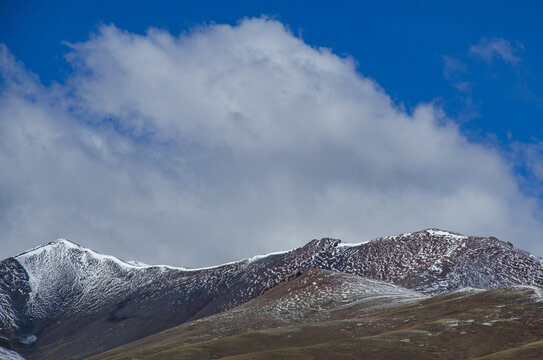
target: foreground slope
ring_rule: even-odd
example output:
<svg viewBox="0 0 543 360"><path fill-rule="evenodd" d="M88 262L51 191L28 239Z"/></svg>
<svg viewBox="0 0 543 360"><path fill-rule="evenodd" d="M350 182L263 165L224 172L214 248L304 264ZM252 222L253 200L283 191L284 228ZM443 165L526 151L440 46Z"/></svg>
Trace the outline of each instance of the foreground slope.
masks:
<svg viewBox="0 0 543 360"><path fill-rule="evenodd" d="M543 358L543 307L542 288L525 286L509 287L487 290L467 289L429 297L392 285L362 278L318 269L311 269L300 276L273 288L259 297L228 311L176 327L94 357L93 360L162 359L349 359L461 359L465 358L506 359L507 354L534 359Z"/></svg>
<svg viewBox="0 0 543 360"><path fill-rule="evenodd" d="M81 358L107 350L177 325L228 310L258 296L262 290L272 286L289 274L300 269L314 267L362 276L395 284L426 294L435 294L464 287L488 288L511 285L543 285L543 260L492 237L470 237L434 229L381 238L362 244L344 244L339 240L326 238L312 241L300 248L285 252L256 257L215 267L191 270L166 266L152 266L127 262L86 249L66 240L59 240L18 255L0 262L0 346L19 351L29 359L42 359L44 354L57 349L56 359Z"/></svg>

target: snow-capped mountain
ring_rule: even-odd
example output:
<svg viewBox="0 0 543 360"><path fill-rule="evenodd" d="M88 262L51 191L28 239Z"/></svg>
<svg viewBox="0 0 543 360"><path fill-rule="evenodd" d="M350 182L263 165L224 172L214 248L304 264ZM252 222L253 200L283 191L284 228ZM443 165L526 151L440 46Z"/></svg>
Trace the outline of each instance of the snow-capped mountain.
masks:
<svg viewBox="0 0 543 360"><path fill-rule="evenodd" d="M414 233L383 237L364 244L354 245L338 243L331 251L320 254L317 264L330 269L394 283L427 294L435 294L465 287L471 287L484 289L519 284L543 284L543 260L524 251L514 248L511 243L504 242L492 237L474 237L433 229L428 229Z"/></svg>
<svg viewBox="0 0 543 360"><path fill-rule="evenodd" d="M423 293L432 294L465 287L486 288L518 284L543 285L543 260L492 237L470 237L434 229L387 237L360 244L344 244L339 240L326 238L312 241L300 248L285 252L259 256L215 267L191 270L166 266L153 266L123 261L111 256L102 255L66 240L58 240L7 259L0 263L0 346L16 349L28 358L41 358L62 339L64 344L63 355L68 357L86 348L91 355L182 323L227 310L256 297L264 290L298 269L314 267L362 276L395 284Z"/></svg>

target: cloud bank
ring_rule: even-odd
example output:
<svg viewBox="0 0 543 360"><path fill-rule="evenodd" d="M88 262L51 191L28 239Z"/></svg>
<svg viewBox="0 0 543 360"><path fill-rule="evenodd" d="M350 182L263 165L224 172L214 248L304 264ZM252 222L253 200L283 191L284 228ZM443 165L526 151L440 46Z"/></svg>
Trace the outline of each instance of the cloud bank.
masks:
<svg viewBox="0 0 543 360"><path fill-rule="evenodd" d="M438 227L469 234L494 235L542 255L543 247L535 238L543 229L537 202L520 192L509 163L494 149L468 142L453 121L431 104L421 104L409 112L396 105L379 85L357 72L353 59L336 56L329 49L310 47L278 22L263 18L242 20L238 25L207 25L176 37L163 30L151 29L144 35L132 34L112 26L103 26L85 42L69 45L73 72L64 83L45 87L2 46L0 53L1 84L0 109L0 226L2 233L1 258L62 236L84 245L122 258L190 267L215 264L261 253L300 246L312 238L331 236L350 242L369 240L378 236Z"/></svg>

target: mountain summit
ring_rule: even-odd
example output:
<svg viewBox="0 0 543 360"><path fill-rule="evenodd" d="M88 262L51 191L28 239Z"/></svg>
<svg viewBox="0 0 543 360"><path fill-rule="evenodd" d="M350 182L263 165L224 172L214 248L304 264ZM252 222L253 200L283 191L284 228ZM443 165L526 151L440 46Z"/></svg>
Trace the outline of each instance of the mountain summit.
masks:
<svg viewBox="0 0 543 360"><path fill-rule="evenodd" d="M467 287L484 289L513 285L543 285L543 260L492 237L473 237L436 229L428 229L413 233L383 237L361 244L346 244L336 239L325 238L311 241L304 246L290 251L265 255L204 269L188 269L165 266L155 266L123 261L112 256L100 254L65 240L58 240L22 253L0 262L0 346L17 350L29 359L52 358L61 359L80 354L84 348L92 355L183 323L228 310L256 297L291 274L313 268L356 275L397 285L423 295L431 295ZM58 346L59 340L64 344L61 350Z"/></svg>

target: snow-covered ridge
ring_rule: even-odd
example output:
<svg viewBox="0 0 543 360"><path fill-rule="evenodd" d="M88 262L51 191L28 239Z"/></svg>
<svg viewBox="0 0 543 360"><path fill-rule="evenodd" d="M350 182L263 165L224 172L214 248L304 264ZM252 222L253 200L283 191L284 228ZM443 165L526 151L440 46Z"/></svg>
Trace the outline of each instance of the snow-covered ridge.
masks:
<svg viewBox="0 0 543 360"><path fill-rule="evenodd" d="M59 239L18 254L14 258L23 262L27 259L45 254L52 251L64 251L70 249L74 249L88 254L99 261L110 261L121 267L131 270L138 269L156 269L156 268L191 272L214 269L239 263L250 263L271 256L284 254L293 250L294 249L289 250L274 252L266 254L258 255L248 258L229 262L218 265L196 268L191 268L179 267L168 265L152 265L137 261L126 261L111 255L107 255L99 253L91 249L84 247L66 239Z"/></svg>
<svg viewBox="0 0 543 360"><path fill-rule="evenodd" d="M337 247L357 247L364 244L368 243L370 241L361 241L363 242L353 243L344 243L342 242L338 243Z"/></svg>
<svg viewBox="0 0 543 360"><path fill-rule="evenodd" d="M466 239L469 237L462 234L455 232L440 229L436 228L429 228L424 230L408 233L404 233L393 236L387 236L380 238L375 239L378 240L382 239L399 238L409 238L416 237L424 235L429 235L433 237L441 237L457 239L458 240Z"/></svg>
<svg viewBox="0 0 543 360"><path fill-rule="evenodd" d="M143 263L127 262L110 255L104 255L87 248L85 248L66 239L57 239L57 240L21 253L14 257L19 261L24 261L31 258L44 255L53 251L64 251L70 249L75 249L87 253L99 261L110 261L122 267L133 268L138 268L151 267Z"/></svg>
<svg viewBox="0 0 543 360"><path fill-rule="evenodd" d="M290 252L294 250L295 249L289 249L291 250L287 250L269 253L268 254L256 255L252 257L242 260L240 261L250 263L266 258L270 256L279 255L283 255Z"/></svg>
<svg viewBox="0 0 543 360"><path fill-rule="evenodd" d="M378 241L387 239L404 238L411 238L415 236L419 236L425 234L427 234L433 237L441 237L448 238L456 240L465 240L469 237L459 233L434 228L430 228L425 230L409 233L404 233L393 236L389 236L381 237L371 240L354 243L349 243L339 242L338 247L357 247L368 243L371 241Z"/></svg>
<svg viewBox="0 0 543 360"><path fill-rule="evenodd" d="M137 261L125 261L114 256L102 254L90 249L77 244L67 239L61 239L56 240L21 253L13 257L18 260L22 260L62 247L69 249L76 249L84 252L101 261L110 261L121 267L129 269L142 269L157 268L184 271L199 271L219 268L225 266L243 262L250 263L270 256L286 254L295 249L273 252L267 254L257 255L244 259L236 260L218 265L196 268L190 268L167 265L152 265ZM419 235L425 232L431 236L451 238L457 240L467 239L468 237L458 233L432 228L416 232L401 234L394 236L388 236L371 240L354 243L345 243L338 239L337 247L341 248L358 247L373 241L400 237L407 238Z"/></svg>

